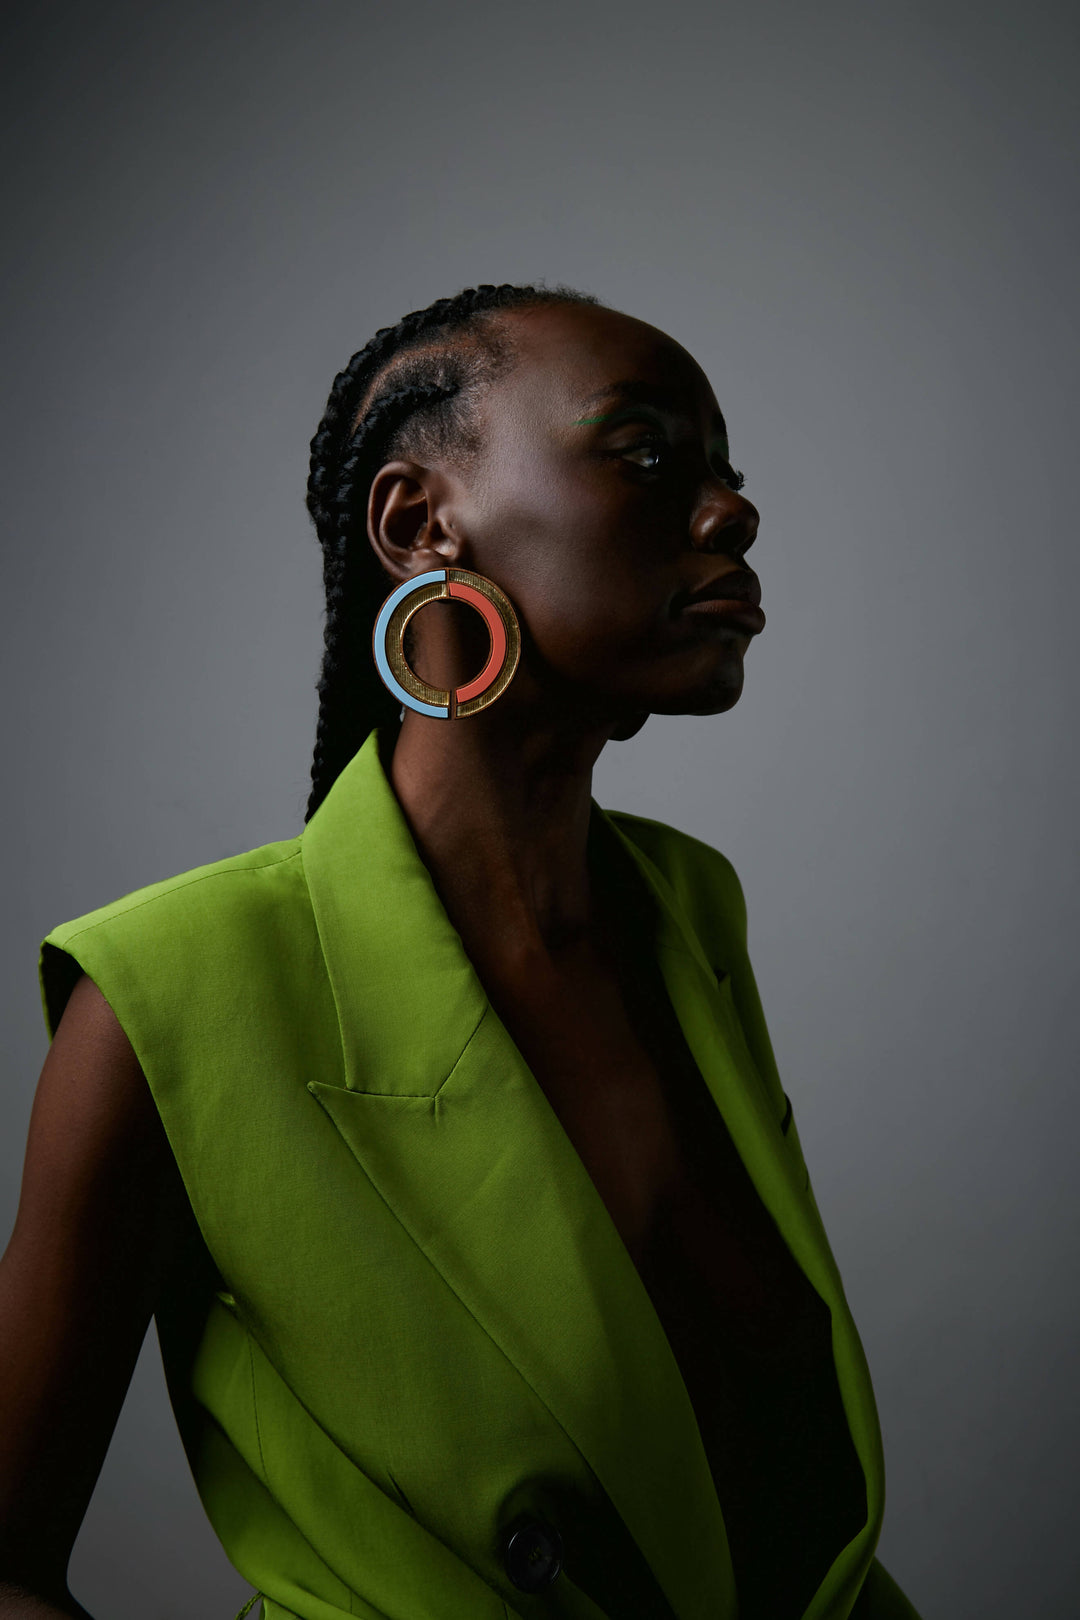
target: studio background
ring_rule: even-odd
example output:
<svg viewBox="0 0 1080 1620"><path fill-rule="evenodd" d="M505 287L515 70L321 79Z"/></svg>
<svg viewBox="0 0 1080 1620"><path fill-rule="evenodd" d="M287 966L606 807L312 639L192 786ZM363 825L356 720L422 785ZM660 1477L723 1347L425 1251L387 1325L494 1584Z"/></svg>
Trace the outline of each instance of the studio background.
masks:
<svg viewBox="0 0 1080 1620"><path fill-rule="evenodd" d="M13 1220L28 1112L46 1045L35 980L38 941L52 926L153 880L300 830L313 736L322 608L318 550L302 506L308 445L334 373L380 324L476 281L562 280L670 331L712 378L763 527L753 551L769 625L750 650L742 702L715 720L658 718L600 762L599 801L675 823L728 853L749 897L751 956L821 1207L871 1365L886 1445L888 1504L880 1555L927 1620L1065 1620L1075 1613L1076 1299L1077 606L1080 584L1075 517L1076 29L1072 7L1031 4L586 4L130 3L8 12L2 640L5 882L0 1226ZM72 1565L72 1589L100 1620L228 1620L247 1594L204 1522L172 1424L151 1331Z"/></svg>

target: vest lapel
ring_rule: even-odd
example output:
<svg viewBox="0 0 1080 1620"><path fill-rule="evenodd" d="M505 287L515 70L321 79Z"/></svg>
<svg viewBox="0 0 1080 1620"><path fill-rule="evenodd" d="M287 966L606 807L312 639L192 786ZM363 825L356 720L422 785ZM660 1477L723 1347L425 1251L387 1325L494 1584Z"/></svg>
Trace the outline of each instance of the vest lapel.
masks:
<svg viewBox="0 0 1080 1620"><path fill-rule="evenodd" d="M486 996L420 858L370 738L337 782L302 836L304 868L338 1011L344 1056L345 1088L314 1081L309 1088L331 1117L362 1167L422 1251L550 1410L592 1469L644 1555L679 1620L712 1620L736 1610L723 1522L690 1401L666 1338L635 1268L569 1139Z"/></svg>
<svg viewBox="0 0 1080 1620"><path fill-rule="evenodd" d="M714 1620L737 1612L723 1520L688 1394L652 1303L582 1163L486 995L440 901L383 771L374 734L343 773L303 834L303 861L340 1022L346 1086L314 1082L308 1088L330 1115L358 1162L421 1250L545 1404L582 1454L645 1556L679 1620ZM796 1259L832 1310L843 1399L868 1479L874 1474L872 1402L858 1341L820 1222L779 1139L777 1121L753 1065L730 1000L660 872L605 816L607 835L622 839L656 902L658 962L686 1039L749 1172Z"/></svg>
<svg viewBox="0 0 1080 1620"><path fill-rule="evenodd" d="M757 1191L797 1263L830 1310L833 1328L833 1349L844 1412L867 1485L867 1519L863 1530L838 1556L802 1620L819 1620L848 1612L872 1558L884 1512L884 1466L878 1417L864 1353L815 1201L783 1145L779 1122L745 1039L733 1001L731 977L709 961L670 884L656 866L609 817L603 818L634 860L655 901L657 958L673 1007L691 1051Z"/></svg>

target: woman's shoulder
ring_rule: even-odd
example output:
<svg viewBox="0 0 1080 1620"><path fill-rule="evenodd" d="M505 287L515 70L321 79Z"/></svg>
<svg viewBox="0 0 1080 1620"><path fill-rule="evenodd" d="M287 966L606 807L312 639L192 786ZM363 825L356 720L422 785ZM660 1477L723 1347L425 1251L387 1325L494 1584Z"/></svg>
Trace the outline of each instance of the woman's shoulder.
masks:
<svg viewBox="0 0 1080 1620"><path fill-rule="evenodd" d="M245 942L270 940L288 917L307 904L300 854L300 836L253 848L179 873L134 890L53 928L41 943L40 979L47 1026L54 1032L78 973L85 972L105 990L137 969L141 980L174 978L178 984L195 972L212 970L244 950Z"/></svg>
<svg viewBox="0 0 1080 1620"><path fill-rule="evenodd" d="M681 902L693 912L704 906L714 912L718 909L744 939L746 930L746 904L741 882L730 859L711 845L671 825L627 812L608 810L606 814L619 830L662 874Z"/></svg>
<svg viewBox="0 0 1080 1620"><path fill-rule="evenodd" d="M49 933L48 940L62 948L83 933L123 922L148 908L154 921L164 912L175 914L186 907L225 906L265 887L267 881L288 882L287 866L298 864L300 841L298 837L261 846L199 866L138 888L84 914L60 924Z"/></svg>

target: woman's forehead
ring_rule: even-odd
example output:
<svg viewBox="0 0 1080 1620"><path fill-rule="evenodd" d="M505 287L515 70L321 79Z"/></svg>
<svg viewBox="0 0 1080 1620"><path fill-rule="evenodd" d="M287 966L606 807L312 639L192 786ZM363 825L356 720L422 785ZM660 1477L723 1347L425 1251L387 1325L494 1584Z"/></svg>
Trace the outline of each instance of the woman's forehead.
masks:
<svg viewBox="0 0 1080 1620"><path fill-rule="evenodd" d="M506 323L516 359L500 382L510 392L578 413L602 407L617 396L713 414L717 408L712 388L696 360L670 336L640 320L597 306L555 305L509 312Z"/></svg>

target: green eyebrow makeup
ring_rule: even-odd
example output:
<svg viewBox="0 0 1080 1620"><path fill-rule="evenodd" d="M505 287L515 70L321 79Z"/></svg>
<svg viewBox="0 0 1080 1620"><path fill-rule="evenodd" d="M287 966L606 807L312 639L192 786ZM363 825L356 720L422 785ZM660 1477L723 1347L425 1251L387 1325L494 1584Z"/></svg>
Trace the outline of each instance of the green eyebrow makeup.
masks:
<svg viewBox="0 0 1080 1620"><path fill-rule="evenodd" d="M652 422L666 431L667 427L667 418L665 413L647 404L630 403L604 413L579 418L573 425L591 425L613 420L629 420L640 419Z"/></svg>
<svg viewBox="0 0 1080 1620"><path fill-rule="evenodd" d="M596 425L623 415L631 419L636 416L656 421L661 427L666 427L662 414L646 406L633 406L622 409L576 419L572 425ZM715 447L720 451L725 462L730 465L730 455L729 442L726 437L722 436L715 441Z"/></svg>

